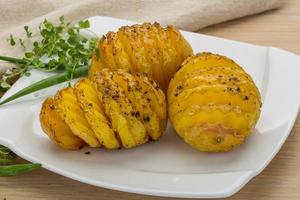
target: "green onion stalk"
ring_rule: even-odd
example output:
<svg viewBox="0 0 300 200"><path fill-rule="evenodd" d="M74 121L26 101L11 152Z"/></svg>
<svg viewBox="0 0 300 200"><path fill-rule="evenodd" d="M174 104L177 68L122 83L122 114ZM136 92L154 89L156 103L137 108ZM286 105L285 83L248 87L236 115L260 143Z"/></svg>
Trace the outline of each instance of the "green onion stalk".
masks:
<svg viewBox="0 0 300 200"><path fill-rule="evenodd" d="M33 163L29 163L25 164L19 164L4 166L0 166L0 177L9 176L13 176L22 174L37 169L41 167L41 164Z"/></svg>
<svg viewBox="0 0 300 200"><path fill-rule="evenodd" d="M15 158L15 154L10 150L8 148L1 145L0 146L0 177L6 176L10 176L19 175L37 169L41 167L41 164L31 163L24 164L20 164L6 165L13 162ZM5 165L5 166L2 165L6 164Z"/></svg>
<svg viewBox="0 0 300 200"><path fill-rule="evenodd" d="M70 76L71 76L69 72L64 72L56 75L51 76L47 78L32 84L29 86L22 89L11 96L0 102L0 105L3 105L16 99L34 92L65 82L70 80ZM84 76L86 76L88 72L88 67L86 66L75 68L72 75L72 78L76 78Z"/></svg>

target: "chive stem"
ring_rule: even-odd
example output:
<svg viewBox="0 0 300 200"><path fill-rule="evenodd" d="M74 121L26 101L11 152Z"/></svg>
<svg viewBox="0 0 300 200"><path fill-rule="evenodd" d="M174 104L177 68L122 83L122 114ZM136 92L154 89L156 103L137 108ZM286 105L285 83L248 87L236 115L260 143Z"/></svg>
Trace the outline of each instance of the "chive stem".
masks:
<svg viewBox="0 0 300 200"><path fill-rule="evenodd" d="M26 164L19 164L4 166L0 166L0 177L9 176L19 175L37 169L41 167L41 164L35 164L37 163L31 164L33 163L30 163Z"/></svg>
<svg viewBox="0 0 300 200"><path fill-rule="evenodd" d="M65 82L69 80L69 74L68 72L64 72L47 78L32 84L32 85L29 86L24 88L19 91L1 102L0 101L0 105L2 105L18 98L34 92L39 90L43 89ZM87 75L88 71L88 67L87 66L83 66L75 69L73 74L73 78L76 78Z"/></svg>
<svg viewBox="0 0 300 200"><path fill-rule="evenodd" d="M11 63L22 64L26 64L26 61L22 59L11 57L5 56L1 56L0 54L0 60L6 61Z"/></svg>

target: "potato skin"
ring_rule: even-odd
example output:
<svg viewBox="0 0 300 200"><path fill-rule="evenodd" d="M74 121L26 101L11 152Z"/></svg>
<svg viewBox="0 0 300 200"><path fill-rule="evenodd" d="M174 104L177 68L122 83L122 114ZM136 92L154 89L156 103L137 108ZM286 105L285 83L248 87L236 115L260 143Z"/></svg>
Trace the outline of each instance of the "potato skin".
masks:
<svg viewBox="0 0 300 200"><path fill-rule="evenodd" d="M51 140L52 141L60 146L65 149L72 150L77 150L84 146L85 142L78 137L74 135L69 127L58 114L52 98L48 98L43 102L42 107L40 113L40 122L42 130L48 135Z"/></svg>
<svg viewBox="0 0 300 200"><path fill-rule="evenodd" d="M118 69L123 69L131 73L140 72L146 73L155 80L163 91L167 92L168 85L171 78L178 69L183 61L189 56L193 54L192 48L180 33L178 30L171 26L164 28L157 23L152 24L150 23L145 23L141 25L123 26L116 32L110 32L101 38L98 49L98 56L93 56L91 68L89 74L90 75L96 71L105 67L115 70Z"/></svg>
<svg viewBox="0 0 300 200"><path fill-rule="evenodd" d="M233 61L223 56L210 53L201 53L187 59L171 81L168 90L168 110L170 119L178 134L189 144L199 150L211 152L228 151L237 147L244 142L246 138L251 132L258 120L260 113L261 101L260 94L255 84L249 75L237 64Z"/></svg>

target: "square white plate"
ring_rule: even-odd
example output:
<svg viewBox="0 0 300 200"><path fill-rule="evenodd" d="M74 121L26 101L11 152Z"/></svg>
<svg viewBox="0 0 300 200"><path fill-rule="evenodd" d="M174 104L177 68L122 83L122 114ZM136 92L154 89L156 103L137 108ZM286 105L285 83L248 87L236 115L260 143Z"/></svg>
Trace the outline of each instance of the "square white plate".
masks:
<svg viewBox="0 0 300 200"><path fill-rule="evenodd" d="M175 133L173 128L169 125L165 134L159 142L152 142L130 150L116 150L112 151L101 149L93 149L85 148L79 151L69 151L63 150L51 143L42 131L39 122L39 112L41 103L45 96L54 94L57 88L53 87L25 97L0 108L0 144L7 146L20 156L32 162L41 163L47 169L62 175L79 181L98 186L122 191L159 196L196 198L213 198L230 196L236 192L252 178L261 172L277 153L287 138L297 116L300 99L300 57L280 49L258 46L194 33L182 31L183 34L193 47L194 52L209 51L227 56L233 59L242 66L252 76L262 95L263 103L261 116L254 132L240 148L228 153L202 153L185 144ZM89 18L91 25L90 29L98 35L102 35L109 31L116 30L120 26L133 24L135 22L98 16ZM35 70L30 77L23 77L5 94L4 99L24 87L50 75ZM91 155L86 155L85 151L90 151ZM65 86L64 84L57 87Z"/></svg>

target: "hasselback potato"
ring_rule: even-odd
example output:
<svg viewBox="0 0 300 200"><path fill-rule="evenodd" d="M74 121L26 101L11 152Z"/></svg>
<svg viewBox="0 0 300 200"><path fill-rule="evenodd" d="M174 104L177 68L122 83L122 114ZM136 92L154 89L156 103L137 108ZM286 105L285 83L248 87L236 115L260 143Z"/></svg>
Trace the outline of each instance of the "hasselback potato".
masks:
<svg viewBox="0 0 300 200"><path fill-rule="evenodd" d="M143 72L149 74L162 89L166 91L171 78L178 69L183 61L189 56L193 54L192 48L191 47L178 30L171 26L164 28L157 23L152 24L150 23L145 23L141 25L123 26L116 32L110 32L101 38L98 48L93 56L92 63L89 73L90 75L99 70L105 67L113 69L118 69L120 68L132 73L137 72Z"/></svg>
<svg viewBox="0 0 300 200"><path fill-rule="evenodd" d="M168 90L168 110L170 119L177 132L187 143L201 151L210 151L217 152L230 150L242 144L251 131L254 127L260 115L261 101L260 94L255 84L249 75L235 62L223 56L210 53L200 53L185 60L181 68L175 75L171 81Z"/></svg>
<svg viewBox="0 0 300 200"><path fill-rule="evenodd" d="M86 144L92 147L98 147L103 146L108 149L113 149L122 147L127 148L131 148L147 142L150 140L158 140L165 130L167 121L166 100L164 94L154 81L145 74L139 73L132 75L121 69L112 71L108 68L96 71L89 79L83 78L76 83L74 87L69 87L58 91L54 98L47 98L44 102L40 112L40 121L43 131L48 135L51 140L65 149L78 149Z"/></svg>

